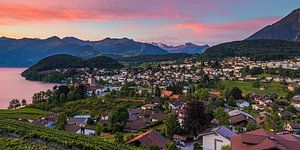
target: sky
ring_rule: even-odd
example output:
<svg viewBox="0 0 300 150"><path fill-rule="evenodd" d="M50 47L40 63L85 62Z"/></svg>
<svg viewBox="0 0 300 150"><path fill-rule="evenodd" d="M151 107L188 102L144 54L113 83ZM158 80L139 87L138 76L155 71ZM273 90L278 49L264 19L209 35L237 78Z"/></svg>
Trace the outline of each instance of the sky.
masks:
<svg viewBox="0 0 300 150"><path fill-rule="evenodd" d="M144 42L162 42L168 44L176 45L191 42L198 44L206 44L213 45L224 42L244 39L265 26L274 23L291 12L293 10L300 7L300 0L0 0L0 36L19 38L46 38L52 36L56 36L63 37L72 36L87 40L100 40L107 37L120 38L125 37Z"/></svg>

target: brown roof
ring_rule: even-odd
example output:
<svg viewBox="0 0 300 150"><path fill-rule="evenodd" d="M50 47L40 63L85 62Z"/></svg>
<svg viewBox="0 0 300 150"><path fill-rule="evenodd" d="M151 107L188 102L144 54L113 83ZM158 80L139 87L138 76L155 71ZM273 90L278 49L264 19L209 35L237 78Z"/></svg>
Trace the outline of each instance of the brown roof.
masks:
<svg viewBox="0 0 300 150"><path fill-rule="evenodd" d="M300 141L290 140L288 138L284 138L271 132L267 131L264 129L260 129L256 130L241 134L234 136L230 138L232 149L233 150L266 150L273 149L288 150L292 149L296 150L300 150Z"/></svg>
<svg viewBox="0 0 300 150"><path fill-rule="evenodd" d="M75 133L80 129L82 128L78 125L74 124L67 124L65 128L65 131L73 133Z"/></svg>
<svg viewBox="0 0 300 150"><path fill-rule="evenodd" d="M244 115L240 114L235 116L234 116L229 119L229 121L232 125L233 124L239 123L243 121L247 121L247 117Z"/></svg>
<svg viewBox="0 0 300 150"><path fill-rule="evenodd" d="M300 104L300 99L292 99L292 102L295 104Z"/></svg>
<svg viewBox="0 0 300 150"><path fill-rule="evenodd" d="M173 136L174 141L175 140L186 141L187 139L187 137L182 136L175 134Z"/></svg>
<svg viewBox="0 0 300 150"><path fill-rule="evenodd" d="M101 119L98 121L98 124L103 125L105 125L109 123L109 120L105 120Z"/></svg>
<svg viewBox="0 0 300 150"><path fill-rule="evenodd" d="M149 131L138 136L132 139L125 144L128 144L138 141L144 146L146 147L157 146L160 148L164 148L167 143L168 143L167 139L162 136L161 134L156 131L152 131L154 130L150 131Z"/></svg>
<svg viewBox="0 0 300 150"><path fill-rule="evenodd" d="M128 125L129 130L139 130L146 127L147 125L147 123L143 121L139 121L135 120L136 121L130 122L129 121Z"/></svg>

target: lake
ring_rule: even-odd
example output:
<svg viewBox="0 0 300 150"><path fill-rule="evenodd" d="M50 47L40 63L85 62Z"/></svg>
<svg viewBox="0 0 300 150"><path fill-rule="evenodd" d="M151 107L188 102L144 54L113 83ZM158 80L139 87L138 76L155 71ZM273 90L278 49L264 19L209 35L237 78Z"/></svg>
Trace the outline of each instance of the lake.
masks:
<svg viewBox="0 0 300 150"><path fill-rule="evenodd" d="M25 99L26 99L27 103L31 103L33 94L40 91L44 91L52 88L55 84L44 83L42 82L29 81L22 77L21 74L26 68L0 68L0 108L5 110L8 106L10 100L15 98L20 100Z"/></svg>

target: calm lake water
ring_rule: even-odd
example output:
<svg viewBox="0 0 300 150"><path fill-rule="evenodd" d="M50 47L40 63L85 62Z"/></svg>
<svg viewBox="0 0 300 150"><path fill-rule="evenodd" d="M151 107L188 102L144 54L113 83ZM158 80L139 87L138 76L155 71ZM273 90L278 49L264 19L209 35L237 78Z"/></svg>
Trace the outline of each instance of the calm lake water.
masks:
<svg viewBox="0 0 300 150"><path fill-rule="evenodd" d="M21 74L26 68L0 68L0 108L6 109L10 100L14 98L16 98L20 100L25 99L26 99L27 103L30 103L32 99L33 94L37 92L46 90L51 89L56 84L53 84L38 82L29 81L22 77Z"/></svg>

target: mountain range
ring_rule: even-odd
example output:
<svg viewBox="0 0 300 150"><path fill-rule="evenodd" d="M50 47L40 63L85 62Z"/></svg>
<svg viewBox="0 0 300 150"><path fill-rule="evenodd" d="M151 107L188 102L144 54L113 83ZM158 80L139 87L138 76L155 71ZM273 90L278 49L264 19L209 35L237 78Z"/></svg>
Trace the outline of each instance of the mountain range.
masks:
<svg viewBox="0 0 300 150"><path fill-rule="evenodd" d="M289 14L288 15L277 22L271 25L269 25L265 27L249 37L247 40L262 39L275 39L279 40L296 41L300 41L300 8L294 10Z"/></svg>
<svg viewBox="0 0 300 150"><path fill-rule="evenodd" d="M169 52L170 53L180 53L197 54L201 54L208 48L210 47L207 45L198 45L191 43L186 43L182 45L175 46L169 45L162 43L157 43L154 42L150 43L161 48Z"/></svg>
<svg viewBox="0 0 300 150"><path fill-rule="evenodd" d="M135 41L131 39L125 38L106 38L102 40L96 41L87 41L72 37L59 38L59 37L54 36L46 39L31 38L13 39L15 38L0 37L0 67L26 67L30 66L34 64L43 58L53 55L60 54L67 54L84 58L89 58L101 55L111 55L132 56L145 55L168 54L171 50L173 54L174 53L180 53L184 52L189 53L195 53L196 50L202 52L205 48L201 49L201 47L190 43L182 46L162 48L154 44L146 43Z"/></svg>

